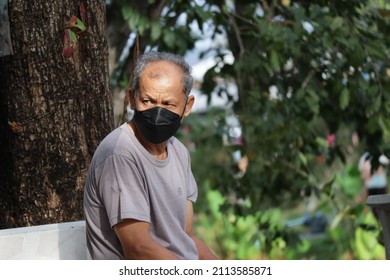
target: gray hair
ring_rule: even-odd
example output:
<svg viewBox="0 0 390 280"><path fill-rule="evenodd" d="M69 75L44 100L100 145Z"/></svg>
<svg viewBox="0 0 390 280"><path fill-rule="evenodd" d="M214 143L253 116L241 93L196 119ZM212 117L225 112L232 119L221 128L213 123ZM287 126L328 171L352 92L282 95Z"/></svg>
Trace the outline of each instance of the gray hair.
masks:
<svg viewBox="0 0 390 280"><path fill-rule="evenodd" d="M191 66L185 61L183 57L171 53L151 51L143 54L138 58L134 70L132 84L133 95L135 100L138 94L140 87L140 78L145 69L151 64L155 62L161 61L165 61L173 63L179 67L183 72L182 83L183 81L183 91L187 97L189 95L193 85L193 78L191 75Z"/></svg>

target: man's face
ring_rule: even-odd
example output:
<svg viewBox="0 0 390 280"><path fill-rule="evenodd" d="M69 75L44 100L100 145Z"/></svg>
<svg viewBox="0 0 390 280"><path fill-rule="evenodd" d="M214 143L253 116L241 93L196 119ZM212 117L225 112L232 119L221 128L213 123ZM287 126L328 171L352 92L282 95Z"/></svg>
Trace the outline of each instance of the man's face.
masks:
<svg viewBox="0 0 390 280"><path fill-rule="evenodd" d="M158 106L169 110L181 116L185 107L186 97L183 91L183 87L182 80L183 74L177 66L169 62L159 61L161 62L156 62L148 66L144 71L140 79L140 90L136 100L136 107L138 111L146 110Z"/></svg>

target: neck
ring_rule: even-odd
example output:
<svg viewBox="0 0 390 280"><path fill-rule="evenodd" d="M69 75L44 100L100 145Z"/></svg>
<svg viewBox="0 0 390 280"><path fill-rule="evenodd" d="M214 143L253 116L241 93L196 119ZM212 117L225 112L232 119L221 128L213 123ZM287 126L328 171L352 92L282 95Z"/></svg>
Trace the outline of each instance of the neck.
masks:
<svg viewBox="0 0 390 280"><path fill-rule="evenodd" d="M134 132L134 134L137 139L146 150L157 159L162 160L166 159L167 157L167 141L157 144L152 143L145 139L141 133L140 133L135 124L132 120L128 125Z"/></svg>

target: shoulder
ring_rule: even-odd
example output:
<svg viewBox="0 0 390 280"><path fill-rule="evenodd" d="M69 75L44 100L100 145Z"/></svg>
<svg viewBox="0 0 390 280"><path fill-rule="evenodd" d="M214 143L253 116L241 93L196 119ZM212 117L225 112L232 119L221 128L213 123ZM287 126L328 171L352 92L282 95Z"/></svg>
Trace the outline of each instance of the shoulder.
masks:
<svg viewBox="0 0 390 280"><path fill-rule="evenodd" d="M120 126L112 131L104 138L100 144L99 143L98 149L104 147L102 148L109 147L115 147L117 144L125 134L125 131L123 126Z"/></svg>
<svg viewBox="0 0 390 280"><path fill-rule="evenodd" d="M130 137L124 126L120 126L108 134L99 145L95 152L93 157L93 161L98 164L104 161L108 158L119 156L120 157L131 157L132 151L134 148L130 144L131 142Z"/></svg>

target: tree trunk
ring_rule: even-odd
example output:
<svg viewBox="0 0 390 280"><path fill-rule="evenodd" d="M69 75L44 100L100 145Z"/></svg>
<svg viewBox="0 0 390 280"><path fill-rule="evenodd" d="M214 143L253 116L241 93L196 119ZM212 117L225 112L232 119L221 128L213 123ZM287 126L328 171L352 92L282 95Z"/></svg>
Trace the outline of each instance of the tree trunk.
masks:
<svg viewBox="0 0 390 280"><path fill-rule="evenodd" d="M33 1L9 0L9 17L13 51L13 55L0 58L0 223L0 228L7 228L78 220L83 218L82 207L83 189L85 176L92 154L101 140L113 127L113 121L109 85L108 57L105 15L105 1L84 0L87 31L79 33L72 57L63 56L64 33L71 15L81 16L79 10L80 0L39 0Z"/></svg>

